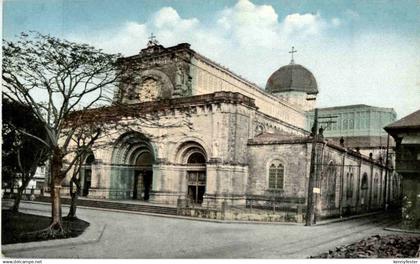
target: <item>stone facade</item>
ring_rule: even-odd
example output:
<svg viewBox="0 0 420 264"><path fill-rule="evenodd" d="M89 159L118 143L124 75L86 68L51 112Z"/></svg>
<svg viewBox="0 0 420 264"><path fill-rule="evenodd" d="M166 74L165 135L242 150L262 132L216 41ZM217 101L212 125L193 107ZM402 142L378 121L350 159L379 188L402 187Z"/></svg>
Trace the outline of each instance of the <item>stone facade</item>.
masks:
<svg viewBox="0 0 420 264"><path fill-rule="evenodd" d="M306 120L305 111L291 100L283 100L281 96L268 93L234 73L192 50L186 43L167 48L154 43L137 55L121 59L120 66L125 76L115 94L114 105L100 111L114 112L118 105L130 105L132 110L141 113L141 117L120 116L119 122L130 129L115 129L95 143L90 158L91 162L86 162L81 173L84 196L105 199L140 200L163 204L193 205L193 211L186 209L184 213L190 215L212 215L216 218L221 214L201 211L224 208L225 216L231 219L291 219L303 221L308 192L307 188L311 155L311 134L304 129ZM379 209L383 202L380 187L384 179L385 166L326 140L317 144L319 160L317 170L321 192L318 208L321 217ZM352 197L342 198L347 187L346 176L348 168L354 169ZM268 210L275 213L268 218L260 213ZM363 180L363 192L359 189L365 172L368 178ZM250 213L246 210L263 210ZM324 174L331 178L325 180Z"/></svg>

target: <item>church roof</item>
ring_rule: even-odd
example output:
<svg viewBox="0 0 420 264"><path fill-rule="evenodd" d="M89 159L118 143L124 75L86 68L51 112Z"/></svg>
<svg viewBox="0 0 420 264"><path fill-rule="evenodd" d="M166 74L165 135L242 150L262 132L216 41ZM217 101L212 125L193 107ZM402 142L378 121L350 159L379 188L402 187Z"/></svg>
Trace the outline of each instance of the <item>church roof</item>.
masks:
<svg viewBox="0 0 420 264"><path fill-rule="evenodd" d="M272 93L277 93L293 91L305 92L308 94L318 94L318 88L317 83L315 78L311 72L301 65L291 63L291 64L284 66L280 68L271 75L268 80L265 88L267 92Z"/></svg>
<svg viewBox="0 0 420 264"><path fill-rule="evenodd" d="M354 149L358 147L361 148L374 148L383 147L387 145L387 137L386 135L384 136L345 136L343 137L344 141L344 145L349 148L353 148ZM339 144L341 137L325 137L335 142L337 144ZM391 147L395 146L395 142L394 142L391 137L390 143L389 141L390 147Z"/></svg>
<svg viewBox="0 0 420 264"><path fill-rule="evenodd" d="M253 139L249 140L249 143L253 144L257 144L286 143L303 143L308 141L310 137L295 135L290 133L284 132L277 132L273 133L265 132L254 137Z"/></svg>

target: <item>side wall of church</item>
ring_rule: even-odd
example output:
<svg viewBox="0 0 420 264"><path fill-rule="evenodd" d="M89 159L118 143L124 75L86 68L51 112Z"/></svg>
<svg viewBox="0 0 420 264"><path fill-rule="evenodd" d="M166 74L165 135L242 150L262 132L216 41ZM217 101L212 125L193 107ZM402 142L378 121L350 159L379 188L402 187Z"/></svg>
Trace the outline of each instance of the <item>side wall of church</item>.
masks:
<svg viewBox="0 0 420 264"><path fill-rule="evenodd" d="M249 145L248 151L249 163L249 170L247 194L249 199L261 200L279 199L289 204L286 206L296 206L296 204L304 205L307 194L307 183L309 174L310 154L310 150L306 144L269 144L265 145ZM283 180L283 185L276 189L271 189L269 185L269 171L271 164L279 162L284 169Z"/></svg>
<svg viewBox="0 0 420 264"><path fill-rule="evenodd" d="M315 187L320 189L315 195L316 216L322 218L358 214L370 211L379 210L384 207L385 168L356 153L352 153L322 144L317 144L317 157L315 161ZM254 204L266 200L275 199L291 207L296 207L300 205L306 206L307 188L310 171L311 143L291 143L255 144L250 144L248 149L249 161L249 170L247 194L247 201L254 200ZM277 159L284 167L282 188L275 190L270 188L269 183L270 167ZM398 198L398 179L390 174L388 178L388 190L391 200Z"/></svg>
<svg viewBox="0 0 420 264"><path fill-rule="evenodd" d="M298 127L305 128L305 124L306 120L304 112L300 109L294 107L284 101L280 100L274 96L263 91L255 85L247 82L218 66L207 62L199 58L193 57L191 61L192 65L190 69L190 74L192 77L192 94L195 95L212 93L218 91L226 91L237 92L254 99L256 105L262 113L266 114L288 123L294 124Z"/></svg>
<svg viewBox="0 0 420 264"><path fill-rule="evenodd" d="M385 175L386 171L384 167L370 160L366 157L362 158L359 154L354 154L326 146L321 164L319 180L318 185L321 191L318 207L319 212L322 217L338 216L341 210L341 215L362 213L383 208L385 181ZM389 175L387 179L392 179Z"/></svg>

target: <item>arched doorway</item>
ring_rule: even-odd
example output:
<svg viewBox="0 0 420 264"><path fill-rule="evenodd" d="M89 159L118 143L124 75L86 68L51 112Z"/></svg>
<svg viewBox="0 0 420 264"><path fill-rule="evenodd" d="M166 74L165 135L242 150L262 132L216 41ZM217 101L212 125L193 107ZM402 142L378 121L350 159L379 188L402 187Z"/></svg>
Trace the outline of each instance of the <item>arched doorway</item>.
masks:
<svg viewBox="0 0 420 264"><path fill-rule="evenodd" d="M132 198L135 200L141 200L148 201L150 196L150 192L152 188L153 173L153 169L152 165L154 160L153 161L153 156L150 151L147 150L140 153L137 158L135 163L134 178L133 190L133 194Z"/></svg>
<svg viewBox="0 0 420 264"><path fill-rule="evenodd" d="M206 161L205 157L202 153L198 152L194 152L190 154L187 160L188 169L187 172L187 178L188 192L187 194L190 201L196 204L201 204L203 201L203 197L205 193L206 189Z"/></svg>
<svg viewBox="0 0 420 264"><path fill-rule="evenodd" d="M112 156L112 161L114 168L111 181L110 182L110 197L118 199L149 200L150 194L152 191L153 167L155 159L154 149L149 139L143 134L136 132L129 132L120 136L115 145Z"/></svg>
<svg viewBox="0 0 420 264"><path fill-rule="evenodd" d="M88 196L90 187L91 187L92 175L92 164L94 163L95 159L94 155L91 152L86 158L83 166L82 167L83 173L82 192L82 196Z"/></svg>

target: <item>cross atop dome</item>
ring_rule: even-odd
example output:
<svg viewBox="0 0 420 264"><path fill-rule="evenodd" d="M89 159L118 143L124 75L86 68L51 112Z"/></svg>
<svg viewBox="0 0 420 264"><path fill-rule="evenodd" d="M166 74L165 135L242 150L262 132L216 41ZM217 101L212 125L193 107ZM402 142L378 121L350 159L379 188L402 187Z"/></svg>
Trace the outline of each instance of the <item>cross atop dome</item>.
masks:
<svg viewBox="0 0 420 264"><path fill-rule="evenodd" d="M147 47L149 47L159 45L159 42L157 40L155 34L154 36L152 32L149 38L149 42L148 40Z"/></svg>
<svg viewBox="0 0 420 264"><path fill-rule="evenodd" d="M291 51L288 52L291 53L291 60L290 64L294 64L294 53L298 52L297 51L297 49L296 51L293 45Z"/></svg>

